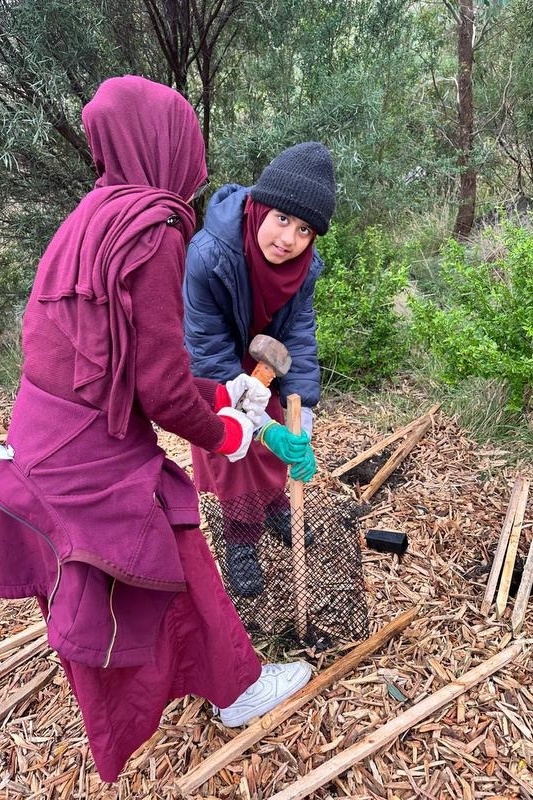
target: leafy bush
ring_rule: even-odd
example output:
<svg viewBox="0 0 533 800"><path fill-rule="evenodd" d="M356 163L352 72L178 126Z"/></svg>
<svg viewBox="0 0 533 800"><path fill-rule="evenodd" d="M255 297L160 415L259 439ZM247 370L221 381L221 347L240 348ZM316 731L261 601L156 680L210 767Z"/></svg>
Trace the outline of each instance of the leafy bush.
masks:
<svg viewBox="0 0 533 800"><path fill-rule="evenodd" d="M343 382L347 378L370 383L391 376L396 372L406 353L407 338L404 334L404 322L394 309L394 299L407 284L407 268L383 231L377 228L367 228L362 234L354 235L349 227L332 225L329 231L320 241L318 248L326 266L322 276L317 283L315 298L318 325L317 334L320 361L322 366L338 374Z"/></svg>
<svg viewBox="0 0 533 800"><path fill-rule="evenodd" d="M2 404L2 392L10 393L16 390L20 380L22 361L22 355L19 326L16 326L0 336L0 407Z"/></svg>
<svg viewBox="0 0 533 800"><path fill-rule="evenodd" d="M6 251L0 253L0 334L5 330L10 330L16 322L21 313L26 302L33 278L33 265L29 268L23 268L15 255Z"/></svg>
<svg viewBox="0 0 533 800"><path fill-rule="evenodd" d="M469 376L504 380L509 388L509 408L517 410L527 405L533 384L533 234L525 229L509 225L503 228L503 244L494 260L482 259L478 251L450 240L443 250L440 276L446 287L447 293L445 305L440 306L430 299L410 298L409 303L413 313L413 335L416 341L427 347L439 358L440 376L446 383L454 384Z"/></svg>

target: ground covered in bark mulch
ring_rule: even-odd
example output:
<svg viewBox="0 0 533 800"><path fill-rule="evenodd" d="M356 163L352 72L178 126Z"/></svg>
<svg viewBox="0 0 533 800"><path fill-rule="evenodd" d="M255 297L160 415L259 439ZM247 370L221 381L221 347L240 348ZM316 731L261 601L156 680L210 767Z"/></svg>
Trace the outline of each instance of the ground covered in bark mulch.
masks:
<svg viewBox="0 0 533 800"><path fill-rule="evenodd" d="M348 676L323 692L270 734L200 787L193 797L265 800L507 645L512 639L512 597L503 618L497 620L493 606L487 618L480 611L488 575L516 476L533 479L532 465L510 467L508 452L476 446L453 420L437 412L432 428L363 510L360 518L364 577L371 634L414 604L422 604L416 621ZM519 639L524 647L516 660L311 795L317 798L352 797L361 800L471 800L533 797L533 598ZM75 701L60 667L50 683L14 708L0 723L0 798L86 799L175 798L177 779L236 735L211 718L210 705L195 697L171 702L153 739L133 755L117 785L102 784L95 771ZM350 482L331 478L330 471L388 435L386 408L381 419L350 396L324 402L317 419L314 440L320 471L313 483L357 501L364 476L350 475ZM0 602L0 708L10 695L57 660L43 642L39 654L11 669L2 670L14 652L1 652L2 641L40 620L34 600ZM367 549L364 534L369 528L385 528L406 533L410 544L403 557ZM525 559L532 538L533 505L528 501L518 553ZM175 437L160 437L170 455L187 466L188 448ZM317 671L339 654L296 653L310 657ZM420 414L430 405L421 401ZM268 656L268 641L260 649ZM5 409L0 424L7 424Z"/></svg>

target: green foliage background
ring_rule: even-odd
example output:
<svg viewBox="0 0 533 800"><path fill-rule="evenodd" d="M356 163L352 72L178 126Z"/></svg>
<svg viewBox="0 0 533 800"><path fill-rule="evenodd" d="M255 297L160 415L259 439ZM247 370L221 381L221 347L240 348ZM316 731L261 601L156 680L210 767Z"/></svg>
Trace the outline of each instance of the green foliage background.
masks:
<svg viewBox="0 0 533 800"><path fill-rule="evenodd" d="M411 298L410 305L413 312L413 336L416 342L431 350L439 359L439 375L446 383L455 384L471 376L501 379L509 389L508 405L511 410L523 410L530 402L533 383L533 231L506 224L499 244L502 253L492 260L485 259L479 250L450 240L443 249L441 264L441 278L446 290L441 304L428 298Z"/></svg>
<svg viewBox="0 0 533 800"><path fill-rule="evenodd" d="M207 89L201 80L202 52L186 51L181 85L203 121L207 108L210 114L209 164L213 190L226 181L252 184L268 161L283 148L302 140L320 139L332 150L336 166L338 204L331 232L318 243L326 264L316 295L320 357L326 378L345 385L363 382L373 387L408 367L408 346L432 357L439 380L456 383L473 376L505 383L512 407L526 403L531 382L531 249L529 233L508 229L499 260L487 260L471 243L446 243L453 224L457 183L457 3L424 1L414 4L406 0L267 0L262 4L233 0L195 0L189 5L163 0L0 0L0 337L9 335L10 349L38 259L57 226L92 184L94 173L80 121L80 111L100 82L111 75L135 73L176 86L178 72L169 56L171 45L188 46L176 21L176 11L191 7L234 23L213 42L212 79ZM476 26L474 88L475 116L474 162L478 177L479 214L533 195L533 92L530 79L532 18L529 0L482 0L475 2ZM413 320L394 311L397 294L414 286L419 298L412 301ZM164 23L157 35L148 9L152 8Z"/></svg>
<svg viewBox="0 0 533 800"><path fill-rule="evenodd" d="M351 381L370 383L393 376L402 363L407 351L407 339L405 333L405 320L394 311L394 298L406 286L408 274L407 265L399 260L397 251L382 230L369 227L356 236L348 226L341 227L334 225L319 242L319 250L327 266L317 285L315 299L318 321L317 335L320 361L324 369L332 375L338 385L345 385Z"/></svg>

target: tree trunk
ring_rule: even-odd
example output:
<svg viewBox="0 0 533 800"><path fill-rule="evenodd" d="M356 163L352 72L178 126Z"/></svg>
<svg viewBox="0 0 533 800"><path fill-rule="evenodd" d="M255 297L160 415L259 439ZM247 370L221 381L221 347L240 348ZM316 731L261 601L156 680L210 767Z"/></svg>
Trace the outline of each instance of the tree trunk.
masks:
<svg viewBox="0 0 533 800"><path fill-rule="evenodd" d="M211 63L210 57L207 57L203 67L201 78L203 83L202 92L202 105L203 109L202 120L202 127L203 135L206 151L206 160L209 162L210 131L211 115L211 108L212 86L209 79L209 74Z"/></svg>
<svg viewBox="0 0 533 800"><path fill-rule="evenodd" d="M474 130L474 117L473 84L472 80L474 56L473 44L474 22L474 0L460 0L459 7L460 20L458 28L458 60L459 64L458 83L458 119L459 127L458 136L460 179L457 216L454 228L454 236L459 239L466 238L470 233L475 216L477 174L472 164L472 154Z"/></svg>

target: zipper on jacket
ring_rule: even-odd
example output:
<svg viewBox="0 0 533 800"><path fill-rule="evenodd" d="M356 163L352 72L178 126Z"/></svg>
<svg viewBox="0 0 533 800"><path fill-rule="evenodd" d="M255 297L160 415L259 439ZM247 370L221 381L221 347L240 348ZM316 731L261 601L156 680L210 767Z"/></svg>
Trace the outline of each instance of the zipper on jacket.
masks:
<svg viewBox="0 0 533 800"><path fill-rule="evenodd" d="M50 621L52 603L58 588L61 576L61 563L55 548L49 538L43 532L23 518L8 509L0 503L0 510L8 516L29 528L44 539L52 551L56 559L57 567L57 573L55 582L52 591L47 599L48 603L48 613L46 619L46 623Z"/></svg>
<svg viewBox="0 0 533 800"><path fill-rule="evenodd" d="M103 665L103 669L108 668L115 643L118 629L118 625L113 606L114 591L117 579L113 578L109 598L109 605L110 611L113 621L113 630L111 638Z"/></svg>

